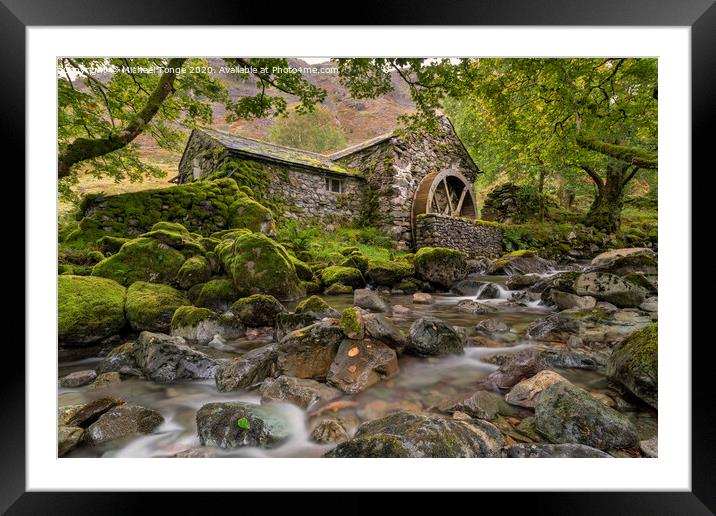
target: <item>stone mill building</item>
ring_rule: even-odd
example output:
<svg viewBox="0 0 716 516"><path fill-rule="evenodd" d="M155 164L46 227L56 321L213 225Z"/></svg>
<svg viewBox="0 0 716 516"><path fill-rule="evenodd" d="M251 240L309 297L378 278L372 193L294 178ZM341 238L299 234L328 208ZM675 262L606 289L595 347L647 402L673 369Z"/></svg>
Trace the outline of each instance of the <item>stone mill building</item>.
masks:
<svg viewBox="0 0 716 516"><path fill-rule="evenodd" d="M324 155L273 145L207 128L193 129L181 159L176 183L185 183L201 179L232 176L241 184L241 176L253 166L263 177L260 195L281 203L281 216L319 224L329 229L337 224L360 223L375 225L395 239L399 248L406 249L432 245L461 249L472 255L501 253L501 237L494 228L477 222L478 209L472 183L480 172L447 118L442 117L437 132L426 134L396 132L380 136L329 155Z"/></svg>

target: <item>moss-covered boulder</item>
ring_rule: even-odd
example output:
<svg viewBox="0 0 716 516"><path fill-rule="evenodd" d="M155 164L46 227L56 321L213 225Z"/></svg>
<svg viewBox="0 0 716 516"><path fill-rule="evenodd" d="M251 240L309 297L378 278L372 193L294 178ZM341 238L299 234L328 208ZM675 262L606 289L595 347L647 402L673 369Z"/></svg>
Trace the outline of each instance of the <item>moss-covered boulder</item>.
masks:
<svg viewBox="0 0 716 516"><path fill-rule="evenodd" d="M124 308L125 303L126 289L115 281L103 278L82 276L63 275L58 277L58 337L61 344L84 345L93 343L120 331L126 324Z"/></svg>
<svg viewBox="0 0 716 516"><path fill-rule="evenodd" d="M296 299L302 297L305 291L297 274L296 269L290 257L284 248L263 234L257 233L245 233L232 240L223 240L216 248L216 253L224 267L233 280L236 289L240 296L246 296L258 293L270 294L282 301Z"/></svg>
<svg viewBox="0 0 716 516"><path fill-rule="evenodd" d="M160 241L153 238L144 237L131 240L123 245L118 253L103 260L93 267L92 275L111 279L127 287L136 281L149 281L159 283L171 283L175 281L178 271L186 260L182 253Z"/></svg>
<svg viewBox="0 0 716 516"><path fill-rule="evenodd" d="M614 348L607 362L607 375L613 380L621 384L634 394L655 408L658 408L658 325L655 323L632 333Z"/></svg>
<svg viewBox="0 0 716 516"><path fill-rule="evenodd" d="M140 237L153 238L175 249L180 250L186 257L206 254L206 250L199 242L201 235L189 233L189 230L179 223L160 221L152 226L150 231L140 235Z"/></svg>
<svg viewBox="0 0 716 516"><path fill-rule="evenodd" d="M193 286L188 293L190 298L194 305L218 311L225 311L240 295L235 287L232 279L226 278L214 278L204 283Z"/></svg>
<svg viewBox="0 0 716 516"><path fill-rule="evenodd" d="M415 273L415 268L412 263L404 260L375 260L370 262L366 272L367 277L369 282L377 285L392 286L398 283L405 278L411 276Z"/></svg>
<svg viewBox="0 0 716 516"><path fill-rule="evenodd" d="M426 247L419 249L415 256L415 270L418 277L438 287L446 289L451 288L454 283L465 278L468 272L467 255L459 251L444 248Z"/></svg>
<svg viewBox="0 0 716 516"><path fill-rule="evenodd" d="M258 202L244 194L238 197L229 207L228 228L244 228L254 232L262 233L268 235L275 235L275 229L274 219L270 210Z"/></svg>
<svg viewBox="0 0 716 516"><path fill-rule="evenodd" d="M177 274L176 281L179 286L184 289L188 289L197 284L206 282L210 279L212 270L209 262L205 256L197 255L186 260L180 268Z"/></svg>
<svg viewBox="0 0 716 516"><path fill-rule="evenodd" d="M356 288L364 286L365 282L360 270L353 268L334 265L322 269L320 273L321 280L325 286L329 286L335 283L339 283Z"/></svg>
<svg viewBox="0 0 716 516"><path fill-rule="evenodd" d="M312 295L296 305L295 312L297 314L312 314L315 318L331 317L336 318L340 317L340 313L333 308L323 299L316 295Z"/></svg>
<svg viewBox="0 0 716 516"><path fill-rule="evenodd" d="M305 262L299 259L294 256L289 254L289 256L296 270L297 275L301 280L306 281L311 281L313 278L313 272L310 266Z"/></svg>
<svg viewBox="0 0 716 516"><path fill-rule="evenodd" d="M333 295L337 295L352 294L353 292L353 287L346 285L341 284L343 283L334 283L328 287L324 290L324 294L329 296Z"/></svg>
<svg viewBox="0 0 716 516"><path fill-rule="evenodd" d="M204 345L208 343L217 335L227 340L239 338L245 334L245 327L236 317L216 313L208 309L191 306L181 306L175 311L171 320L171 335L183 338Z"/></svg>
<svg viewBox="0 0 716 516"><path fill-rule="evenodd" d="M600 301L605 301L613 304L619 307L635 307L640 305L644 300L646 294L646 290L639 286L627 281L616 275L603 272L591 272L580 274L575 280L573 286L573 292L580 296L590 296L595 298Z"/></svg>
<svg viewBox="0 0 716 516"><path fill-rule="evenodd" d="M230 311L236 315L240 321L250 327L257 327L274 326L276 322L276 318L278 314L287 312L286 308L274 297L270 295L260 294L254 294L254 295L239 299L231 305Z"/></svg>
<svg viewBox="0 0 716 516"><path fill-rule="evenodd" d="M364 335L364 328L363 313L359 307L349 307L344 309L341 315L340 324L341 328L349 339L363 339Z"/></svg>
<svg viewBox="0 0 716 516"><path fill-rule="evenodd" d="M378 419L361 424L353 438L325 454L326 457L349 458L367 457L378 458L422 458L426 457L441 458L498 457L506 443L499 429L490 423L480 420L465 421L430 415L415 414L403 410Z"/></svg>
<svg viewBox="0 0 716 516"><path fill-rule="evenodd" d="M657 273L657 260L654 251L648 248L624 248L611 250L600 254L592 260L591 265L598 270L608 272L622 276L630 273L639 272L646 274L652 275Z"/></svg>
<svg viewBox="0 0 716 516"><path fill-rule="evenodd" d="M635 448L639 442L637 429L628 417L602 403L585 390L567 382L558 382L547 387L540 395L535 404L535 429L553 443L577 443L604 450L616 448Z"/></svg>
<svg viewBox="0 0 716 516"><path fill-rule="evenodd" d="M361 271L364 275L368 269L370 261L364 256L360 254L351 254L338 264L343 267L348 267L357 269Z"/></svg>
<svg viewBox="0 0 716 516"><path fill-rule="evenodd" d="M119 251L119 250L124 244L130 240L129 238L119 237L107 235L100 238L97 242L98 245L103 252L113 254Z"/></svg>
<svg viewBox="0 0 716 516"><path fill-rule="evenodd" d="M128 321L134 330L140 331L169 332L173 314L178 307L191 304L184 293L167 285L138 281L129 286L127 290L125 310Z"/></svg>

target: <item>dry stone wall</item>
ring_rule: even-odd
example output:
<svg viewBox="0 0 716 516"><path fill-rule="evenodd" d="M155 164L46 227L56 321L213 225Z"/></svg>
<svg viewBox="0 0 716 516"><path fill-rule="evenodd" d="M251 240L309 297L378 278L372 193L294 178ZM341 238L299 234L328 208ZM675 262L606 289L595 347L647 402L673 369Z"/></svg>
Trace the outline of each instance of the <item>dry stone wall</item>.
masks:
<svg viewBox="0 0 716 516"><path fill-rule="evenodd" d="M504 251L502 243L502 230L496 225L465 219L457 219L446 216L433 214L427 214L418 216L416 224L416 247L442 247L459 250L466 253L471 257L484 256L493 257L502 255Z"/></svg>

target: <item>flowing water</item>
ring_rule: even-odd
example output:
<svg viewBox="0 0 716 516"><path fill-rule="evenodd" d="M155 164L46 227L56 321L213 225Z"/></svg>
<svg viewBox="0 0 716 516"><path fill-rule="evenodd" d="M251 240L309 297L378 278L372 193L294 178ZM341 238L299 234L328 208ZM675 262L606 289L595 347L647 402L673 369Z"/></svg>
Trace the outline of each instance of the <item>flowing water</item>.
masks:
<svg viewBox="0 0 716 516"><path fill-rule="evenodd" d="M411 311L405 315L393 315L393 321L406 332L414 320L423 316L435 316L453 325L472 329L480 320L500 319L511 327L511 332L491 335L490 347L465 347L465 354L431 358L420 358L404 355L399 358L400 373L351 397L346 397L341 416L353 430L360 422L378 417L397 408L428 409L451 395L471 392L471 387L497 367L483 360L488 355L520 350L533 344L524 338L525 328L533 321L546 315L549 311L533 300L522 306L509 302L513 293L504 286L505 276L479 278L500 285L500 298L480 301L498 308L497 312L486 315L474 315L461 312L456 309L457 302L476 297L433 294L434 303L429 305L412 304L412 296L391 296L391 305L402 305ZM104 389L90 390L86 387L59 390L59 406L79 404L108 395L159 411L166 421L152 433L114 441L96 447L80 447L70 452L69 457L161 457L199 446L195 419L196 413L205 403L221 401L244 401L260 403L260 397L256 391L218 392L213 380L199 381L163 385L135 378L130 378ZM232 450L216 450L216 456L273 457L318 457L334 446L317 444L309 438L309 414L315 412L315 406L306 411L293 405L281 403L275 405L290 422L292 436L277 447L268 449L256 448L240 448ZM197 348L216 357L232 357L271 342L271 335L251 335L229 343L229 350L220 351L207 347ZM564 375L577 384L596 390L606 387L604 378L593 371L563 371ZM100 358L59 364L59 375L63 376L73 371L95 368ZM329 304L339 310L352 306L353 295L325 296Z"/></svg>

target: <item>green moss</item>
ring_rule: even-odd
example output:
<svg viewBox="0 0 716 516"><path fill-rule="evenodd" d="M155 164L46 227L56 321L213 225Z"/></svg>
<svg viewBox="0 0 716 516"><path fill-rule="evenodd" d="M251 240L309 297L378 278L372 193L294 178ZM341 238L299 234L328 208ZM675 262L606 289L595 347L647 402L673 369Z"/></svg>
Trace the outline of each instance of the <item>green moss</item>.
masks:
<svg viewBox="0 0 716 516"><path fill-rule="evenodd" d="M97 243L101 249L105 252L110 253L114 253L118 252L123 245L131 239L121 237L117 237L106 235L98 239Z"/></svg>
<svg viewBox="0 0 716 516"><path fill-rule="evenodd" d="M316 281L301 281L301 285L305 290L307 294L312 294L321 292L321 288L320 284Z"/></svg>
<svg viewBox="0 0 716 516"><path fill-rule="evenodd" d="M215 232L210 235L212 239L218 240L219 242L223 240L233 240L238 237L242 235L250 234L252 232L246 229L229 229Z"/></svg>
<svg viewBox="0 0 716 516"><path fill-rule="evenodd" d="M169 329L171 320L175 310L180 306L189 305L189 301L185 294L169 286L165 285L139 281L130 285L127 291L125 311L128 320L133 329L140 331L144 330L151 331L165 331Z"/></svg>
<svg viewBox="0 0 716 516"><path fill-rule="evenodd" d="M313 272L311 268L308 264L289 253L289 257L294 266L296 270L297 276L302 280L307 281L311 281L313 278Z"/></svg>
<svg viewBox="0 0 716 516"><path fill-rule="evenodd" d="M295 309L295 313L299 314L309 312L319 313L330 309L331 307L322 299L319 296L313 295L297 304Z"/></svg>
<svg viewBox="0 0 716 516"><path fill-rule="evenodd" d="M339 283L334 283L324 290L324 295L337 295L350 294L354 291L353 287Z"/></svg>
<svg viewBox="0 0 716 516"><path fill-rule="evenodd" d="M191 288L197 290L189 294L195 296L194 300L194 304L200 307L210 308L220 310L224 310L234 302L240 295L234 286L234 282L229 278L216 278Z"/></svg>
<svg viewBox="0 0 716 516"><path fill-rule="evenodd" d="M257 293L271 294L280 300L288 300L302 297L304 291L297 275L295 266L287 252L282 246L260 233L249 233L240 235L234 240L223 240L216 248L216 253L225 269L233 279L234 285L239 295L245 296Z"/></svg>
<svg viewBox="0 0 716 516"><path fill-rule="evenodd" d="M324 285L329 286L335 283L339 283L357 288L362 287L365 283L365 282L361 273L358 269L333 265L325 268L319 274Z"/></svg>
<svg viewBox="0 0 716 516"><path fill-rule="evenodd" d="M125 243L120 249L118 253L107 258L95 265L91 275L109 278L114 280L123 285L127 286L136 281L150 281L162 283L170 283L174 281L179 270L185 261L185 257L178 251L152 238L138 238Z"/></svg>
<svg viewBox="0 0 716 516"><path fill-rule="evenodd" d="M92 277L64 275L58 277L58 335L60 342L65 342L77 344L88 344L117 333L126 325L124 309L126 290L123 286L109 279Z"/></svg>
<svg viewBox="0 0 716 516"><path fill-rule="evenodd" d="M416 266L420 266L425 265L429 262L437 262L456 258L465 259L466 255L463 252L451 249L435 247L422 247L416 252L414 261Z"/></svg>
<svg viewBox="0 0 716 516"><path fill-rule="evenodd" d="M242 228L247 229L253 232L259 232L270 235L275 233L275 228L273 215L271 211L261 204L247 196L239 196L229 207L228 228Z"/></svg>
<svg viewBox="0 0 716 516"><path fill-rule="evenodd" d="M363 339L364 335L364 328L362 316L359 308L355 307L349 307L342 311L342 315L340 321L340 325L346 335L347 336L352 339Z"/></svg>
<svg viewBox="0 0 716 516"><path fill-rule="evenodd" d="M185 327L195 327L202 321L216 316L217 314L209 309L187 305L176 308L174 312L171 321L171 328L174 329Z"/></svg>
<svg viewBox="0 0 716 516"><path fill-rule="evenodd" d="M286 312L284 306L274 297L270 295L260 294L255 294L238 300L231 305L230 311L236 315L238 319L247 325L253 327L274 326L277 314Z"/></svg>
<svg viewBox="0 0 716 516"><path fill-rule="evenodd" d="M179 270L176 279L178 285L184 289L188 289L194 285L208 281L211 276L211 267L208 260L203 256L195 256L186 260Z"/></svg>
<svg viewBox="0 0 716 516"><path fill-rule="evenodd" d="M638 330L629 335L621 347L619 352L628 355L627 363L630 367L642 370L658 371L658 323L653 323L640 330Z"/></svg>
<svg viewBox="0 0 716 516"><path fill-rule="evenodd" d="M396 260L390 261L378 260L370 261L366 274L369 280L373 283L386 286L391 286L399 282L405 277L412 276L415 272L415 268L413 264L406 260Z"/></svg>
<svg viewBox="0 0 716 516"><path fill-rule="evenodd" d="M348 256L352 254L357 252L358 253L360 252L359 248L355 246L349 246L341 249L340 252L343 256Z"/></svg>
<svg viewBox="0 0 716 516"><path fill-rule="evenodd" d="M364 275L368 269L369 264L369 260L365 257L360 254L351 254L338 264L343 267L349 267L357 269L361 271Z"/></svg>

